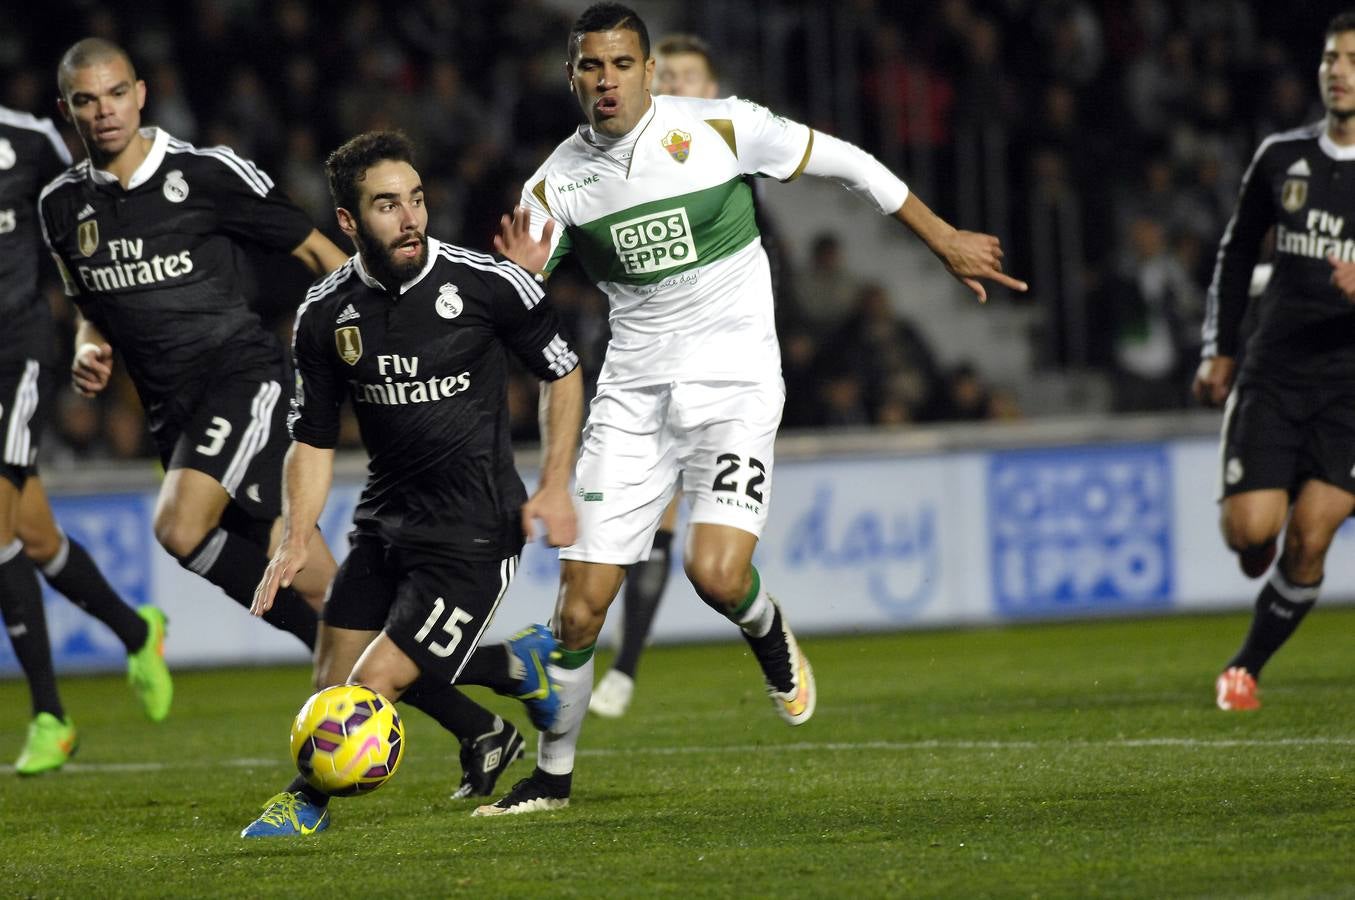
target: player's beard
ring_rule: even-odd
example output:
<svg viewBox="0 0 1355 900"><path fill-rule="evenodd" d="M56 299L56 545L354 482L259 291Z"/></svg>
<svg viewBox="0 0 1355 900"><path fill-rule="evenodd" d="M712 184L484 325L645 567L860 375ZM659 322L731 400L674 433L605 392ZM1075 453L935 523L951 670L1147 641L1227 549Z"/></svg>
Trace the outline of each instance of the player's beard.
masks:
<svg viewBox="0 0 1355 900"><path fill-rule="evenodd" d="M426 235L419 232L416 236L420 245L419 253L412 259L397 261L394 256L395 249L409 240L410 235L404 235L394 244L387 246L360 226L356 229L356 242L364 263L372 276L389 290L394 290L417 275L425 267L428 252Z"/></svg>

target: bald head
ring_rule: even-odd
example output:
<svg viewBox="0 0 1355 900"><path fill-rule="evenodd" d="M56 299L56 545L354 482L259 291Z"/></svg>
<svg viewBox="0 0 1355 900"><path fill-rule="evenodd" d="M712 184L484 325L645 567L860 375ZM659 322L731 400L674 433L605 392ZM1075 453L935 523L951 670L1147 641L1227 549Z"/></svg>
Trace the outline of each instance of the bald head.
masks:
<svg viewBox="0 0 1355 900"><path fill-rule="evenodd" d="M77 70L96 65L109 63L120 60L124 63L132 81L136 81L136 73L130 57L120 46L102 38L90 37L76 42L64 53L59 64L57 76L59 90L62 98L68 98L71 88L73 73Z"/></svg>

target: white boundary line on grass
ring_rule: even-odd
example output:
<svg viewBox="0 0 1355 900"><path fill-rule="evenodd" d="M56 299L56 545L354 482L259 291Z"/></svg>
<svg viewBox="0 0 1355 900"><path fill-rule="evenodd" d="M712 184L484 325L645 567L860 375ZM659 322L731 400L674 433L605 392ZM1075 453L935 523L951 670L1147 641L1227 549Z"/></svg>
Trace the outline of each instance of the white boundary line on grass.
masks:
<svg viewBox="0 0 1355 900"><path fill-rule="evenodd" d="M589 748L578 750L578 756L599 757L825 751L830 752L870 750L881 751L978 750L1049 750L1157 748L1217 749L1259 747L1355 746L1355 737L1237 738L1163 738L1062 741L1004 740L944 740L774 743L747 745L619 748ZM62 770L71 773L137 773L213 767L240 768L269 768L285 765L286 757L182 762L70 763ZM14 773L13 765L0 766L0 773Z"/></svg>

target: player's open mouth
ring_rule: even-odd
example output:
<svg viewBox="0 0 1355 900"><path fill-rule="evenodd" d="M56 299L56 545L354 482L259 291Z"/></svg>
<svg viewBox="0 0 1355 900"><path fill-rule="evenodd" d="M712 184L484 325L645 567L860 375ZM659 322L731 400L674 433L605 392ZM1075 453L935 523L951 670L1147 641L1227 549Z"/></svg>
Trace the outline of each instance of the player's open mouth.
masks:
<svg viewBox="0 0 1355 900"><path fill-rule="evenodd" d="M608 95L599 99L595 104L595 108L597 112L603 115L615 115L619 108L619 99L612 95Z"/></svg>
<svg viewBox="0 0 1355 900"><path fill-rule="evenodd" d="M394 251L396 256L407 258L413 258L418 257L422 244L421 239L415 238L395 246Z"/></svg>

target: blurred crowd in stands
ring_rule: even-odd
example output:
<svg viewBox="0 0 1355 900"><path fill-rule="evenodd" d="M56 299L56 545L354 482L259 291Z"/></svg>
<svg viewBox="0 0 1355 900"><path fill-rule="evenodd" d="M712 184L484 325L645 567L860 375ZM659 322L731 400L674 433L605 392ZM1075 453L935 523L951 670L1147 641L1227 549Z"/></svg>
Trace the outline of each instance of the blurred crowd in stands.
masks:
<svg viewBox="0 0 1355 900"><path fill-rule="evenodd" d="M1198 354L1200 320L1215 251L1251 153L1264 136L1320 117L1314 79L1329 5L1296 0L1284 4L1222 0L939 0L927 3L851 0L831 5L790 0L635 2L657 37L676 30L702 34L715 48L725 89L863 145L893 167L934 207L961 226L998 233L1008 249L1008 268L1033 285L1024 299L1004 293L993 302L1033 305L1032 356L1042 370L1108 375L1116 410L1157 410L1182 406ZM562 72L568 26L583 4L524 0L319 3L308 0L146 0L35 6L0 30L0 104L55 118L54 64L65 45L92 33L126 45L150 91L145 120L199 145L226 144L265 167L340 245L321 162L345 137L370 128L399 127L416 139L431 212L430 235L486 249L499 217L515 204L523 179L581 119ZM822 429L1018 417L1019 391L990 383L981 361L939 360L918 324L900 315L887 287L856 278L842 261L843 234L822 233L805 249L774 246L787 394L785 427ZM45 452L49 459L126 458L149 453L134 393L125 380L95 403L63 390ZM589 370L596 373L607 338L606 301L577 271L563 270L549 284ZM260 258L248 267L256 309L285 337L308 278L289 259ZM535 435L535 389L525 377L512 393L519 437ZM73 312L54 279L49 293L61 327L59 352L69 358Z"/></svg>

